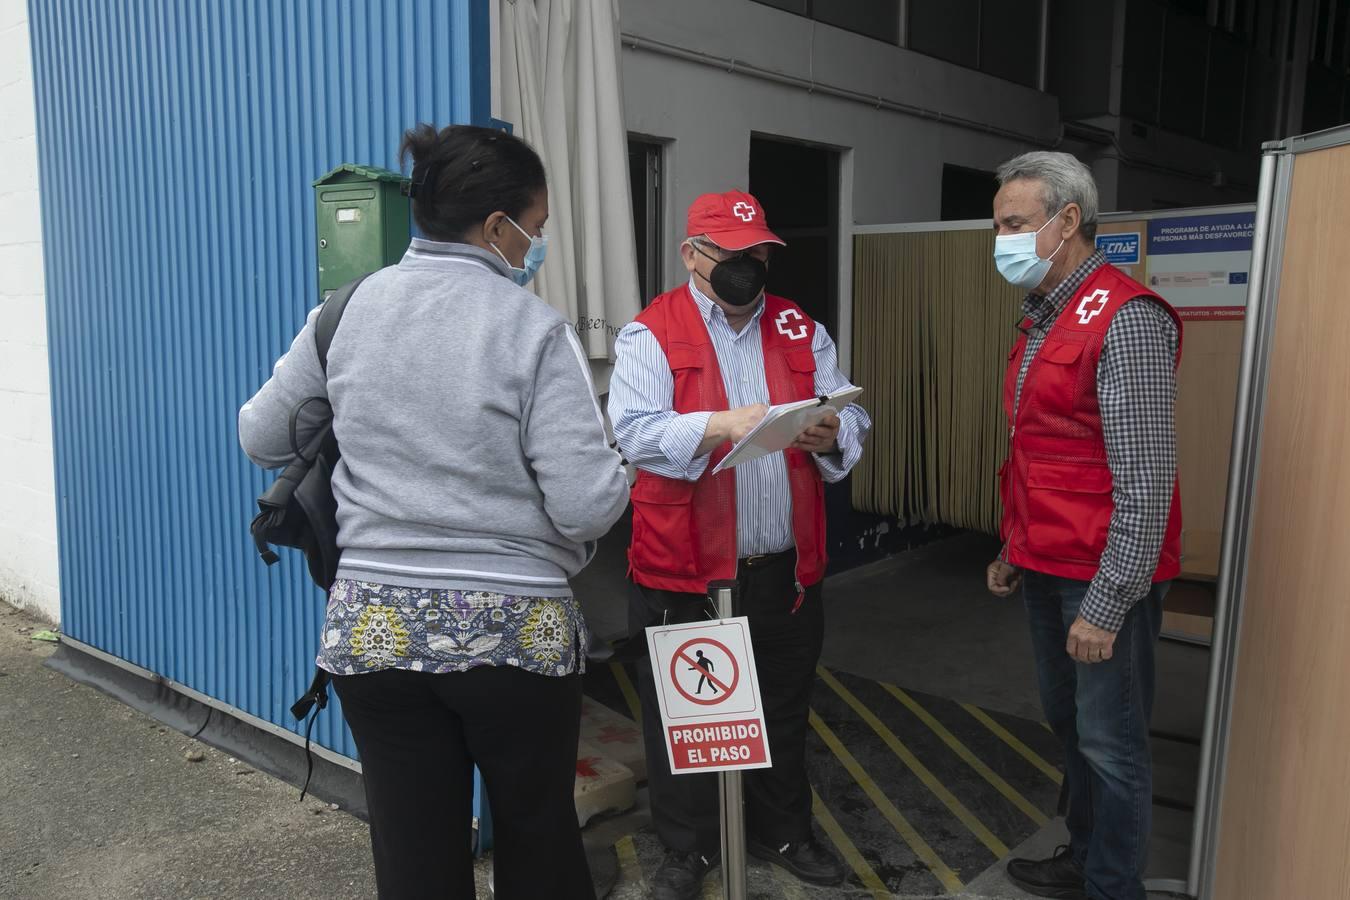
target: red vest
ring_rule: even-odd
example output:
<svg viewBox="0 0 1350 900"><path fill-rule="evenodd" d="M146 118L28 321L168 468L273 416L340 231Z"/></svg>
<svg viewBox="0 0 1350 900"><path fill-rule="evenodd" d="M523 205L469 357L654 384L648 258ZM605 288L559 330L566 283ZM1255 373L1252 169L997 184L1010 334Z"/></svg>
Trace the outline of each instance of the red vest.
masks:
<svg viewBox="0 0 1350 900"><path fill-rule="evenodd" d="M704 594L710 581L735 578L737 565L737 526L735 469L710 474L732 445L726 442L712 451L706 470L698 482L670 479L640 469L632 494L633 533L629 556L631 576L636 583L655 589ZM674 376L673 409L679 413L728 410L728 401L718 360L702 314L686 285L657 298L636 318L652 332L661 347ZM766 294L759 327L770 403L777 404L813 398L816 364L811 344L816 324L789 300ZM793 532L798 555L797 582L807 587L823 579L826 562L823 481L811 454L789 449L784 451L791 495Z"/></svg>
<svg viewBox="0 0 1350 900"><path fill-rule="evenodd" d="M1132 298L1146 297L1164 307L1177 323L1179 365L1182 324L1176 312L1161 298L1107 263L1090 275L1055 322L1027 372L1018 409L1014 410L1018 377L1028 341L1024 332L1010 354L1004 388L1004 405L1010 428L1010 455L999 475L1003 510L1002 529L1009 564L1042 573L1085 581L1095 578L1107 541L1109 525L1114 508L1112 475L1108 465L1097 393L1097 369L1108 328L1121 307ZM1170 580L1180 574L1181 528L1179 484L1175 482L1164 542L1154 581Z"/></svg>

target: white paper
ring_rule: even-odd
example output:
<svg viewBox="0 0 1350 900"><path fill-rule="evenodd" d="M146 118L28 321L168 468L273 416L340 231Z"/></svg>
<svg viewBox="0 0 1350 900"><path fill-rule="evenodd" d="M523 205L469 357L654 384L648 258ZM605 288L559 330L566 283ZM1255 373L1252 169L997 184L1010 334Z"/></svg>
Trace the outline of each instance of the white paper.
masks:
<svg viewBox="0 0 1350 900"><path fill-rule="evenodd" d="M859 397L863 392L862 388L850 387L827 396L824 405L816 398L772 406L764 417L714 468L713 475L735 466L788 448L801 433L831 415L836 415Z"/></svg>

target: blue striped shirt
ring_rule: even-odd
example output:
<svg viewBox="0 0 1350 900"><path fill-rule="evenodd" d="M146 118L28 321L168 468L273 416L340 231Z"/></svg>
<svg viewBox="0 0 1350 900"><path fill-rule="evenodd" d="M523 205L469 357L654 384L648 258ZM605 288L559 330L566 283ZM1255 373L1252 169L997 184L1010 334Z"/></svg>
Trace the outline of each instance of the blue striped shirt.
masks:
<svg viewBox="0 0 1350 900"><path fill-rule="evenodd" d="M674 379L667 360L656 338L646 326L636 322L627 325L616 339L616 362L609 389L608 411L617 441L628 461L639 468L669 478L697 481L707 468L710 454L695 456L706 431L711 412L679 414L673 411ZM784 453L779 452L736 466L738 553L740 557L784 551L793 547L790 490ZM717 356L730 408L770 402L759 325L764 308L762 300L751 321L738 333L730 327L723 311L691 282L689 288L707 326ZM841 411L836 453L813 455L825 481L839 482L859 460L871 420L862 408L854 404ZM817 324L812 349L816 361L815 392L824 395L851 386L838 368L836 347L823 325Z"/></svg>

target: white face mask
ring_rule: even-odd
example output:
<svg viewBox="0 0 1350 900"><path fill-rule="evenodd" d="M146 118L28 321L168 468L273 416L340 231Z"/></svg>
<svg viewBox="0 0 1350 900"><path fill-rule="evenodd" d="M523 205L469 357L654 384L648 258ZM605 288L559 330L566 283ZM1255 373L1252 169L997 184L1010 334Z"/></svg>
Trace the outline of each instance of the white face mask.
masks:
<svg viewBox="0 0 1350 900"><path fill-rule="evenodd" d="M495 243L490 244L494 250L511 271L511 278L517 284L523 287L533 279L544 262L548 245L548 239L545 235L531 236L518 224L508 216L507 220L530 241L530 247L526 253L523 262L523 267L516 267L512 265Z"/></svg>
<svg viewBox="0 0 1350 900"><path fill-rule="evenodd" d="M1034 232L1029 232L997 236L995 241L994 258L997 267L1005 279L1015 286L1030 291L1040 285L1051 267L1053 258L1065 244L1063 240L1049 258L1040 258L1036 250L1038 234L1063 212L1063 208Z"/></svg>

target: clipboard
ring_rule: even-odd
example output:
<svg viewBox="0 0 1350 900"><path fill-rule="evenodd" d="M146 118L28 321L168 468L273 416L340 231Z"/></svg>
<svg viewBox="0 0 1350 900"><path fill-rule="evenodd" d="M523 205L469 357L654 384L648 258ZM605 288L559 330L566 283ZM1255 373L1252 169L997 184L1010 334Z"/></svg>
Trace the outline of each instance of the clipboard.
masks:
<svg viewBox="0 0 1350 900"><path fill-rule="evenodd" d="M860 397L864 389L852 386L824 396L770 407L766 415L747 435L734 445L732 449L713 469L713 474L788 448L802 431L841 411Z"/></svg>

